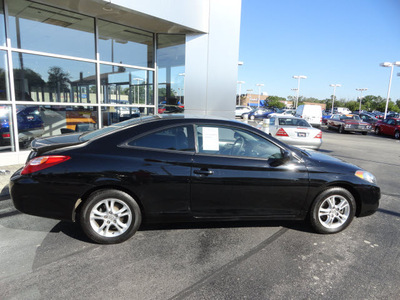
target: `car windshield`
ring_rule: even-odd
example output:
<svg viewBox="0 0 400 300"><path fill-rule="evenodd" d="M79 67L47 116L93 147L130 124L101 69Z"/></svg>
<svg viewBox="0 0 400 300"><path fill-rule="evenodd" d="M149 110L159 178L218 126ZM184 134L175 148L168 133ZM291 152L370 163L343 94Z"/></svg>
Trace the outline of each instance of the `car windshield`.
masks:
<svg viewBox="0 0 400 300"><path fill-rule="evenodd" d="M279 118L279 125L284 126L296 126L307 127L311 127L311 125L306 121L302 119L288 118Z"/></svg>
<svg viewBox="0 0 400 300"><path fill-rule="evenodd" d="M360 117L357 115L341 115L340 118L342 120L360 120Z"/></svg>
<svg viewBox="0 0 400 300"><path fill-rule="evenodd" d="M137 124L154 119L155 119L159 118L156 116L145 116L147 117L142 117L134 118L121 122L112 124L112 125L99 129L92 131L87 132L80 135L79 140L83 142L87 141L92 139L106 134L117 130L124 127L132 125Z"/></svg>

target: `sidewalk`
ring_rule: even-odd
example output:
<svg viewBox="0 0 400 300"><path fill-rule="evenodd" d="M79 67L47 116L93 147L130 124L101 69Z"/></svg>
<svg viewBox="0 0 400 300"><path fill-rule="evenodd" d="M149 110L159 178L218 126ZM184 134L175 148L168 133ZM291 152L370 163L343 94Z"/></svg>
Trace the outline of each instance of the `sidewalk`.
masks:
<svg viewBox="0 0 400 300"><path fill-rule="evenodd" d="M23 164L17 164L19 165L1 166L0 167L0 196L1 198L10 196L9 195L9 180L13 173L23 166Z"/></svg>

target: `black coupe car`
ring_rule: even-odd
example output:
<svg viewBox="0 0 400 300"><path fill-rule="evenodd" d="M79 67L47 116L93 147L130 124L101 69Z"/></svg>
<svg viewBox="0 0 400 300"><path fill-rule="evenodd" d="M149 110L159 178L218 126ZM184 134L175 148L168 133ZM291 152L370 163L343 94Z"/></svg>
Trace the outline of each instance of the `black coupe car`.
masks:
<svg viewBox="0 0 400 300"><path fill-rule="evenodd" d="M137 231L142 222L229 220L309 220L318 233L336 233L347 227L355 216L365 216L375 212L379 206L380 190L373 175L355 166L323 154L290 147L259 130L248 125L235 121L177 115L164 115L132 119L90 132L36 139L33 143L27 164L13 175L10 182L10 190L13 203L18 210L28 214L64 220L78 221L89 238L98 243L117 243L127 240Z"/></svg>

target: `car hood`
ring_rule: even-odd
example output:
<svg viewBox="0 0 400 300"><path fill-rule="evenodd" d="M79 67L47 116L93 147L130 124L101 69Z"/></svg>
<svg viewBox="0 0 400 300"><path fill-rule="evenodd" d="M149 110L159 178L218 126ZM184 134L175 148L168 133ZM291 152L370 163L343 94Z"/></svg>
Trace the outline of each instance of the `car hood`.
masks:
<svg viewBox="0 0 400 300"><path fill-rule="evenodd" d="M301 150L302 154L306 161L306 164L310 167L315 166L319 168L324 167L332 171L337 171L341 173L344 172L352 172L363 169L357 166L334 157L322 153L317 151L311 150Z"/></svg>

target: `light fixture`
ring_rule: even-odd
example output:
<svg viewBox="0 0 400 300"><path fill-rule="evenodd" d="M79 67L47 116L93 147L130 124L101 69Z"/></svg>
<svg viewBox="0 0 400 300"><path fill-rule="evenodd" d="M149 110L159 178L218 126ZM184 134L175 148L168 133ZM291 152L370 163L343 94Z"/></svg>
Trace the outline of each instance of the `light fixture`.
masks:
<svg viewBox="0 0 400 300"><path fill-rule="evenodd" d="M332 103L332 107L331 114L335 113L334 112L334 107L335 95L336 87L341 87L341 84L330 84L330 86L334 88Z"/></svg>
<svg viewBox="0 0 400 300"><path fill-rule="evenodd" d="M400 61L396 61L392 63L390 62L384 62L380 64L380 66L385 67L390 67L391 69L389 83L387 97L385 109L384 118L385 120L387 115L388 106L390 95L391 85L393 74L393 67L396 66L400 66Z"/></svg>
<svg viewBox="0 0 400 300"><path fill-rule="evenodd" d="M297 94L296 99L295 108L297 108L298 104L299 93L300 89L300 79L307 79L307 76L303 75L295 75L291 77L298 80Z"/></svg>
<svg viewBox="0 0 400 300"><path fill-rule="evenodd" d="M363 99L362 95L363 91L369 90L366 88L356 88L356 90L361 92L360 99L359 109L359 113L361 113L361 107L362 97Z"/></svg>

